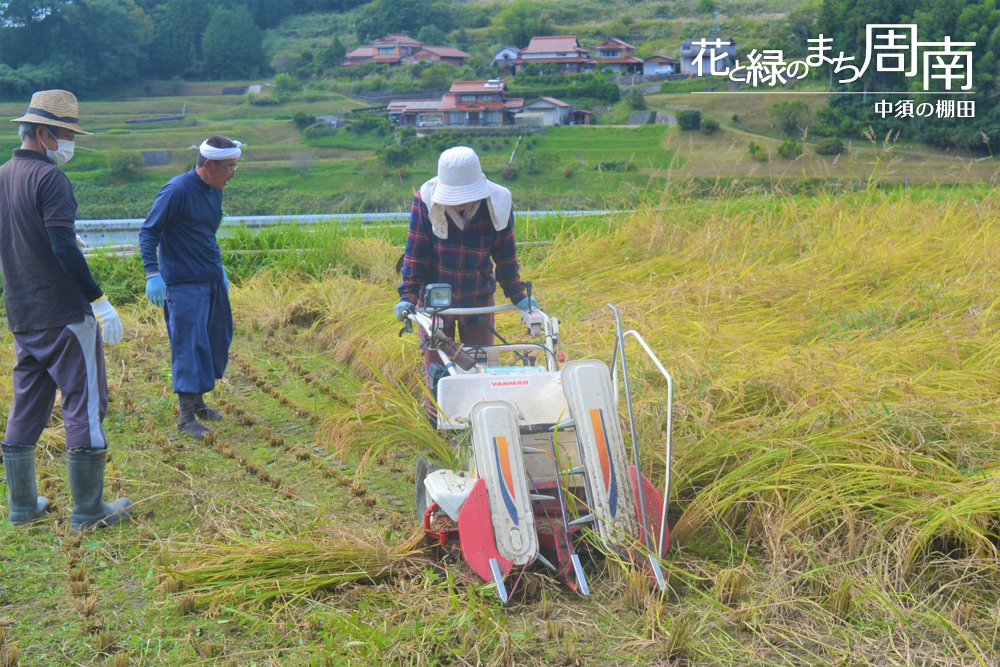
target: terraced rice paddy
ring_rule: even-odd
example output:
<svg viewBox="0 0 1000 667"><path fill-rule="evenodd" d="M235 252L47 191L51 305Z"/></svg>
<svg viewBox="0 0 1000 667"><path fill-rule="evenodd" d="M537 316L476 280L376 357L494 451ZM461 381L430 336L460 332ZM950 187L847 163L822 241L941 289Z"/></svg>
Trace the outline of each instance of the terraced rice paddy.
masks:
<svg viewBox="0 0 1000 667"><path fill-rule="evenodd" d="M458 570L433 568L415 546L412 481L414 453L442 451L443 444L421 419L417 341L396 336L393 239L340 240L338 265L323 271L247 270L233 292L238 329L228 376L209 400L226 414L214 438L197 443L176 437L167 344L159 314L142 301L125 307L126 343L106 351L112 400L106 425L113 446L107 485L139 501L135 524L80 536L65 527L69 501L58 415L39 448L40 487L59 507L44 524L28 529L0 528L0 665L95 665L973 665L998 664L1000 619L998 409L1000 199L957 191L938 200L864 194L814 198L687 201L639 211L615 226L566 227L546 246L525 248L522 270L546 311L559 316L567 358L610 358L613 324L609 301L649 341L676 379L672 549L663 563L671 586L662 596L625 563L588 560L593 596L583 600L541 574L524 578L510 607L502 608L486 588L466 584ZM644 465L662 479L666 393L657 374L629 349ZM0 409L10 403L9 377L0 375ZM5 368L13 357L9 338L0 350ZM513 316L498 325L517 338Z"/></svg>

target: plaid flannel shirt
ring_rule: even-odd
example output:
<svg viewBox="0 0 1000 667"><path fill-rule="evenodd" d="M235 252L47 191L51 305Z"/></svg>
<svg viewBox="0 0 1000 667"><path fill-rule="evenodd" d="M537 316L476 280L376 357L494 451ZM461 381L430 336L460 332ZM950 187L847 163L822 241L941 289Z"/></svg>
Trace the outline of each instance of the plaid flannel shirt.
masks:
<svg viewBox="0 0 1000 667"><path fill-rule="evenodd" d="M417 193L413 200L409 230L405 250L401 285L397 288L401 299L420 305L421 291L426 284L447 283L452 286L452 303L454 307L485 307L499 282L506 297L515 303L526 297L524 286L520 279L512 211L507 226L499 232L495 231L487 204L481 205L473 219L462 231L449 221L447 239L441 239L433 234L427 207ZM458 321L462 329L478 321L478 316L461 316Z"/></svg>

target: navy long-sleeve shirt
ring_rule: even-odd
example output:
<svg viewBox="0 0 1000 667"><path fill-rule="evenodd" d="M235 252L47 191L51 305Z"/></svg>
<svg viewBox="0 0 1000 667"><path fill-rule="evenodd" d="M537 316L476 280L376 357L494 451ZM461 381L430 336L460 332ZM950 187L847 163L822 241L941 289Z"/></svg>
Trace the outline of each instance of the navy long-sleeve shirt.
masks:
<svg viewBox="0 0 1000 667"><path fill-rule="evenodd" d="M224 280L224 270L216 234L222 220L222 189L209 187L193 169L171 179L158 193L139 233L140 251L146 274L159 271L165 283L215 282Z"/></svg>

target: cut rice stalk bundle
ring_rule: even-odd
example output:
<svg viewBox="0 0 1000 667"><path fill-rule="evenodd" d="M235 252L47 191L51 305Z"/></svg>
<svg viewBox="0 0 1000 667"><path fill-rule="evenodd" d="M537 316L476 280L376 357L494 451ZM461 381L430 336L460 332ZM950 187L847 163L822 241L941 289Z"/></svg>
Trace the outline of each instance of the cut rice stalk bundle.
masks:
<svg viewBox="0 0 1000 667"><path fill-rule="evenodd" d="M422 548L424 534L419 530L403 543L397 545L368 541L358 535L332 534L314 530L298 536L283 538L234 538L231 542L214 544L194 543L181 545L178 550L165 557L166 571L182 583L193 594L246 603L260 602L282 596L298 596L348 583L374 584L395 577L418 572L426 563Z"/></svg>

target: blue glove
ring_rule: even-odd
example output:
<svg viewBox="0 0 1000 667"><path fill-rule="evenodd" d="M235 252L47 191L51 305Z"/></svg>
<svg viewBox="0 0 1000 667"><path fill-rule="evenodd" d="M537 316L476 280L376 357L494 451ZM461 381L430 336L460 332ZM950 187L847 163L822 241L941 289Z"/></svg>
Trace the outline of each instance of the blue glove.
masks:
<svg viewBox="0 0 1000 667"><path fill-rule="evenodd" d="M402 300L393 307L394 312L397 320L402 322L406 321L405 313L408 311L412 312L416 309L413 304L406 300Z"/></svg>
<svg viewBox="0 0 1000 667"><path fill-rule="evenodd" d="M523 311L527 311L529 308L529 297L526 297L516 303L517 308ZM539 309L539 306L536 300L532 296L530 299L530 307L533 309Z"/></svg>
<svg viewBox="0 0 1000 667"><path fill-rule="evenodd" d="M224 282L227 293L227 297L229 295L230 291L230 281L229 281L227 273L224 267L223 266L224 276Z"/></svg>
<svg viewBox="0 0 1000 667"><path fill-rule="evenodd" d="M166 286L158 271L147 275L146 294L149 300L156 306L163 308L167 292Z"/></svg>

